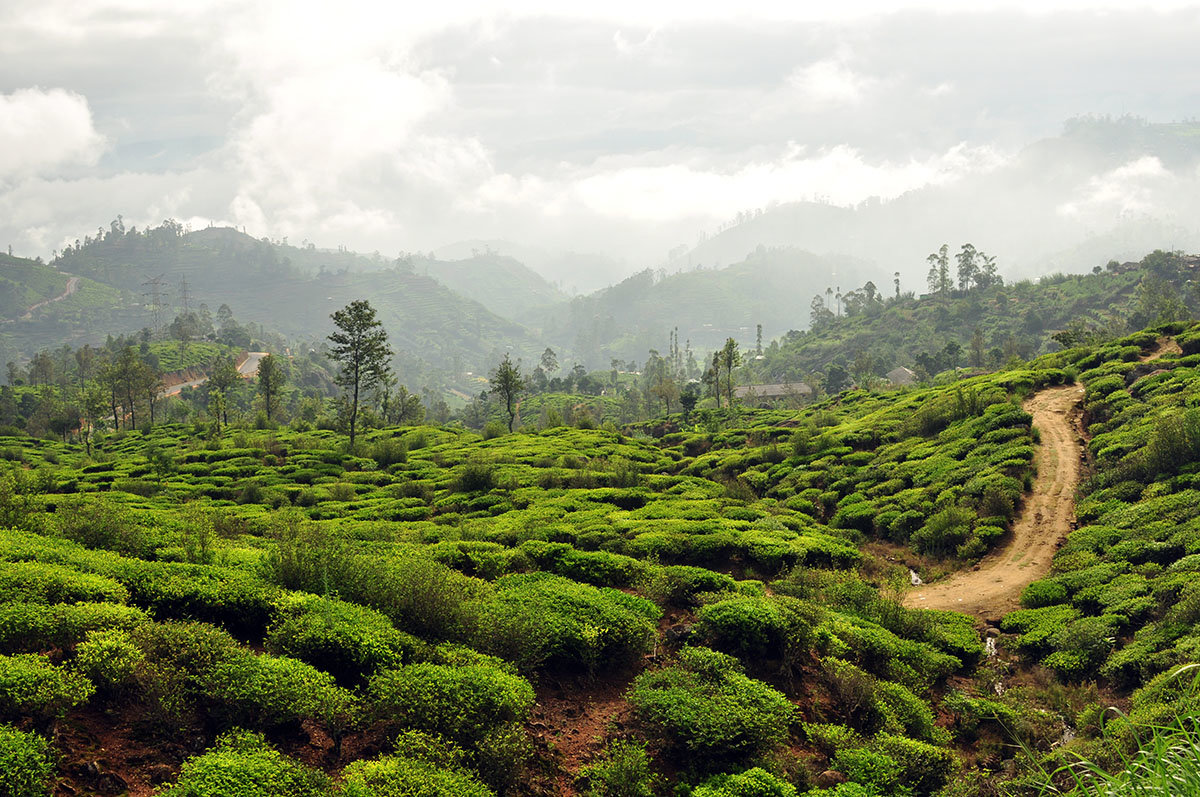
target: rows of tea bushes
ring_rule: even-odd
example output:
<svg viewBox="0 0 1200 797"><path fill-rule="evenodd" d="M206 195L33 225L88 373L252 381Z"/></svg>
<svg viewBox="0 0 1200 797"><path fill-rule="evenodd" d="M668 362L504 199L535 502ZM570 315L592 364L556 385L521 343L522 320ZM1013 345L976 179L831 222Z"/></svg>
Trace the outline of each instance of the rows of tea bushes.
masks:
<svg viewBox="0 0 1200 797"><path fill-rule="evenodd" d="M171 738L198 739L165 794L552 794L564 784L599 795L655 793L673 785L696 794L928 795L970 780L958 751L974 731L958 719L983 705L946 688L948 680L971 673L985 653L971 619L957 614L903 609L886 582L903 573L859 548L870 539L911 546L931 560L977 558L1005 532L1032 472L1033 432L1019 402L1033 390L1073 378L1063 363L893 394L848 393L802 412L743 411L707 428L673 420L660 438L605 429L555 428L488 439L456 428L416 427L373 431L353 453L331 432L225 430L167 425L115 437L88 458L78 447L18 437L1 438L0 515L0 717L3 745L21 747L34 783L56 764L45 740L83 717L116 717L129 710L148 720L123 729L149 747ZM594 684L617 690L633 720L605 731L609 744L584 767L567 767L554 749L572 728L533 721L540 690L565 683L583 704Z"/></svg>

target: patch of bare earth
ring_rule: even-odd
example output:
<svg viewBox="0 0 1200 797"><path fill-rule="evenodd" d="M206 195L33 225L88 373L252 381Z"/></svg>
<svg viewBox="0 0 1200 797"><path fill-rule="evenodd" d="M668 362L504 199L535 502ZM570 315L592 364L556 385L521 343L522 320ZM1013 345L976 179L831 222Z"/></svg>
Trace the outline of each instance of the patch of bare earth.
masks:
<svg viewBox="0 0 1200 797"><path fill-rule="evenodd" d="M1048 573L1053 556L1075 524L1074 498L1081 471L1082 439L1080 427L1081 405L1084 389L1082 385L1066 385L1043 389L1026 401L1024 407L1033 417L1033 425L1040 433L1041 441L1036 457L1037 476L1006 543L969 570L961 571L938 583L915 587L905 595L905 604L910 607L960 611L992 621L1017 608L1019 597L1025 586Z"/></svg>

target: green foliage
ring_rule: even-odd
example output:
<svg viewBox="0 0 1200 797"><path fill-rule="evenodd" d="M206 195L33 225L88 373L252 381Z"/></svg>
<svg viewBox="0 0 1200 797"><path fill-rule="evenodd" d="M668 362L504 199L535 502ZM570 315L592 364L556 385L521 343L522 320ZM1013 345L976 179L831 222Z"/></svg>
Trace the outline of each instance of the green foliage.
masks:
<svg viewBox="0 0 1200 797"><path fill-rule="evenodd" d="M679 664L639 675L628 696L639 717L681 755L687 756L690 763L708 767L730 759L740 759L769 751L784 741L794 709L782 694L765 684L744 676L736 659L704 648L686 648L680 651Z"/></svg>
<svg viewBox="0 0 1200 797"><path fill-rule="evenodd" d="M266 646L269 651L299 659L331 674L344 686L363 682L378 670L397 666L421 654L426 646L419 639L396 629L386 617L376 611L340 600L301 594L294 594L280 599L278 617L269 630L266 639Z"/></svg>
<svg viewBox="0 0 1200 797"><path fill-rule="evenodd" d="M423 760L395 756L366 761L354 762L343 771L344 780L338 794L342 797L492 797L493 792L464 769L440 767Z"/></svg>
<svg viewBox="0 0 1200 797"><path fill-rule="evenodd" d="M758 766L736 774L722 774L711 777L691 792L692 797L795 797L798 793L795 787Z"/></svg>
<svg viewBox="0 0 1200 797"><path fill-rule="evenodd" d="M587 797L654 797L657 778L651 768L645 744L619 739L612 742L598 758L581 769L579 777L587 784Z"/></svg>
<svg viewBox="0 0 1200 797"><path fill-rule="evenodd" d="M120 629L89 632L85 640L76 647L75 667L103 694L112 697L125 693L134 685L140 668L144 665L145 655L136 645L128 632Z"/></svg>
<svg viewBox="0 0 1200 797"><path fill-rule="evenodd" d="M452 741L466 745L476 744L498 728L525 720L534 702L533 689L525 679L491 665L446 666L429 663L418 663L380 672L371 679L368 690L373 712L387 723L441 735Z"/></svg>
<svg viewBox="0 0 1200 797"><path fill-rule="evenodd" d="M163 792L163 797L279 797L329 797L331 791L328 777L323 773L284 756L268 744L261 735L235 729L219 737L215 745L204 754L184 761L177 783Z"/></svg>
<svg viewBox="0 0 1200 797"><path fill-rule="evenodd" d="M546 667L582 667L594 671L597 667L629 664L649 647L660 611L650 601L609 588L597 588L545 573L509 575L495 582L495 595L482 606L473 640L480 649L516 662L525 670Z"/></svg>
<svg viewBox="0 0 1200 797"><path fill-rule="evenodd" d="M41 724L60 718L71 708L87 701L95 691L93 685L81 675L53 665L46 657L29 654L0 657L0 718L10 720L25 715L33 715Z"/></svg>
<svg viewBox="0 0 1200 797"><path fill-rule="evenodd" d="M358 701L352 693L337 686L331 676L297 660L286 657L245 652L227 658L210 671L201 675L201 681L212 706L212 712L230 725L269 730L311 719L337 732L353 724L357 720Z"/></svg>
<svg viewBox="0 0 1200 797"><path fill-rule="evenodd" d="M0 725L0 797L49 797L56 769L56 756L50 743L39 734L23 732L9 725Z"/></svg>

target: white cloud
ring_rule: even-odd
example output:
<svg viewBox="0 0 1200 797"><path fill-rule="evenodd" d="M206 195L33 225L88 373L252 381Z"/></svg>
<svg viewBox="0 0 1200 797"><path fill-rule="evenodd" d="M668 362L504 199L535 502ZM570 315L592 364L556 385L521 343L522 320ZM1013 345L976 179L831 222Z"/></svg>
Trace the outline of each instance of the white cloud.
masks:
<svg viewBox="0 0 1200 797"><path fill-rule="evenodd" d="M1074 198L1058 205L1057 212L1062 216L1100 219L1154 212L1162 200L1166 200L1178 178L1166 169L1158 157L1145 156L1124 164L1105 173L1091 177Z"/></svg>
<svg viewBox="0 0 1200 797"><path fill-rule="evenodd" d="M65 166L94 164L103 150L104 140L95 130L87 101L83 96L61 89L26 88L0 95L0 181L35 175L53 173Z"/></svg>
<svg viewBox="0 0 1200 797"><path fill-rule="evenodd" d="M877 81L870 78L856 74L846 64L842 56L819 61L807 66L796 69L789 78L789 83L793 86L801 100L807 104L816 106L855 105L862 101L865 92Z"/></svg>

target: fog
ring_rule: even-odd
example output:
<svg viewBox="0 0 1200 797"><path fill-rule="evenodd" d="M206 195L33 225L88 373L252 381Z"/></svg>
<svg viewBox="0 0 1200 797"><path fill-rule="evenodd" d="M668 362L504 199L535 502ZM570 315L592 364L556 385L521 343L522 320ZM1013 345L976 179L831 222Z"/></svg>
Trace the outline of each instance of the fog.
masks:
<svg viewBox="0 0 1200 797"><path fill-rule="evenodd" d="M261 237L394 255L414 251L464 255L477 240L524 261L573 292L591 291L647 266L671 270L735 263L759 244L862 257L918 288L928 251L969 241L997 257L1003 274L1021 277L1135 256L1151 248L1200 248L1198 142L1186 126L1198 106L1200 62L1193 55L1200 11L1175 3L1134 11L1066 2L1042 12L987 9L965 13L930 2L896 12L855 2L832 15L770 4L751 12L679 5L645 11L631 3L598 13L521 3L500 16L478 5L449 3L421 11L350 2L316 9L284 3L200 2L181 8L135 1L78 3L8 0L0 17L0 246L43 258L122 213L128 226L175 218L195 228L226 223Z"/></svg>

